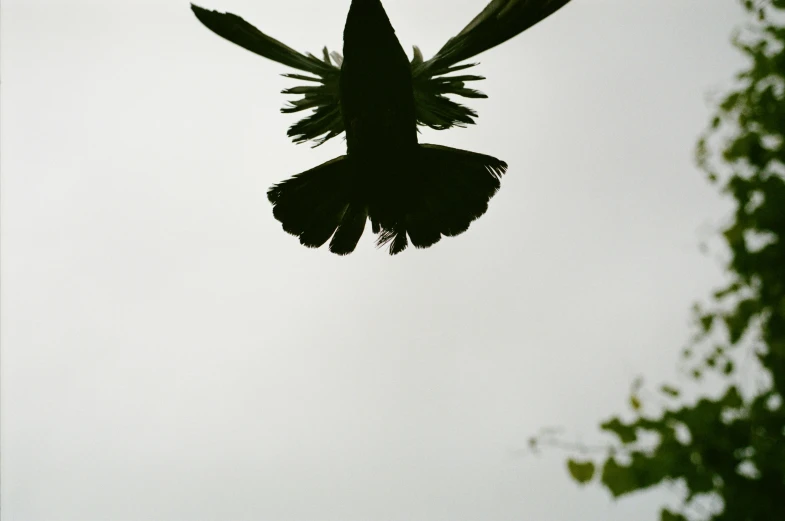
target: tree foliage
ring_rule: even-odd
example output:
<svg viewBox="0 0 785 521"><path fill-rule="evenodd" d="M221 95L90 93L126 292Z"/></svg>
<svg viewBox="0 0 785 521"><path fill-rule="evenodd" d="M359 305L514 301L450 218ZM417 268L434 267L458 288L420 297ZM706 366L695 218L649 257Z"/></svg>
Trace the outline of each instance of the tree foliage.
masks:
<svg viewBox="0 0 785 521"><path fill-rule="evenodd" d="M612 435L616 442L599 458L576 458L568 461L568 471L581 484L595 479L616 498L660 484L674 484L684 492L679 508L661 510L661 521L674 521L699 518L717 521L758 521L785 520L785 291L785 23L785 0L764 2L743 1L751 22L734 37L734 44L749 60L749 66L737 76L734 88L718 103L714 117L697 144L697 162L710 181L736 202L731 221L721 234L728 251L727 285L712 295L706 306L695 306L695 337L684 351L683 366L699 389L700 400L688 400L677 386L663 385L655 394L642 394L640 382L634 386L630 404L634 419L627 422L616 416L601 425L602 430ZM750 386L750 359L755 360L764 379ZM711 392L712 387L720 387L721 393Z"/></svg>

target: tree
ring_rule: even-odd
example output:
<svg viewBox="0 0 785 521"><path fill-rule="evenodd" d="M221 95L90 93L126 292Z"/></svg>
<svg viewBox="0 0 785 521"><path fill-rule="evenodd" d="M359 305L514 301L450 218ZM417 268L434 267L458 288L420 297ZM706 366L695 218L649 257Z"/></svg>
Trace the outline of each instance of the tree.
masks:
<svg viewBox="0 0 785 521"><path fill-rule="evenodd" d="M613 446L602 448L601 456L579 456L566 462L570 473L580 484L596 480L616 497L668 482L687 490L679 508L661 510L661 521L676 521L697 518L719 521L760 521L785 520L785 326L785 24L785 0L762 2L742 1L751 21L733 38L734 45L750 59L749 67L737 75L735 87L720 101L708 129L701 135L696 148L697 162L711 183L736 202L733 217L721 234L728 251L728 284L708 298L708 305L695 307L695 337L684 351L682 365L700 389L698 401L688 400L676 385L663 385L652 395L641 394L641 380L634 384L630 402L634 420L625 422L617 415L599 426L614 438ZM746 356L758 360L763 380L751 387L737 361ZM546 433L531 440L532 445L564 445ZM718 381L722 383L719 395L709 390Z"/></svg>

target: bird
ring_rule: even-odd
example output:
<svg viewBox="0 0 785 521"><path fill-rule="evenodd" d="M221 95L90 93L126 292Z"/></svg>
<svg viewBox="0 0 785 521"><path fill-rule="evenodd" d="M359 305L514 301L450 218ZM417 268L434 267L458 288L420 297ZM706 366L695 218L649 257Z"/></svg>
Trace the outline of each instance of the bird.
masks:
<svg viewBox="0 0 785 521"><path fill-rule="evenodd" d="M282 94L302 96L280 109L287 114L311 109L311 113L293 124L286 133L296 143L314 142L314 147L345 133L347 153L271 186L267 194L275 218L306 247L319 248L329 241L329 252L344 256L354 251L369 219L378 247L388 245L391 256L404 251L410 242L416 248L429 248L444 236L451 237L465 232L471 223L487 211L489 201L499 189L502 175L507 171L507 163L492 156L434 144L418 143L419 125L441 130L475 124L476 112L446 96L485 98L486 94L465 85L485 78L476 74L453 74L478 65L465 61L516 36L564 7L571 0L493 0L427 62L416 45L409 60L380 0L351 0L343 32L343 54L323 48L321 57L301 53L266 34L235 14L208 10L191 3L191 9L199 21L217 35L256 54L309 74L287 73L283 76L308 83L283 90Z"/></svg>

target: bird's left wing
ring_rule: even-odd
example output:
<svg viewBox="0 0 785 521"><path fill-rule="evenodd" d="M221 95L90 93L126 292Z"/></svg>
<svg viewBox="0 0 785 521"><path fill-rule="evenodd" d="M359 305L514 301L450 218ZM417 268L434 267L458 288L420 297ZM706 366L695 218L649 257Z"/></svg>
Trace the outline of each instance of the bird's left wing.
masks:
<svg viewBox="0 0 785 521"><path fill-rule="evenodd" d="M233 14L207 10L192 4L191 9L199 20L209 29L218 35L254 53L282 64L312 74L283 74L287 77L309 82L309 84L285 89L282 93L302 96L281 109L283 113L291 113L310 109L314 111L290 127L287 133L297 143L313 140L317 146L343 132L344 126L340 108L339 85L340 68L342 57L337 53L329 53L325 46L322 59L310 54L302 54L262 32L240 17Z"/></svg>
<svg viewBox="0 0 785 521"><path fill-rule="evenodd" d="M465 87L464 82L485 79L480 76L470 75L446 76L477 64L459 64L510 39L543 20L567 4L571 0L491 0L489 4L460 32L446 43L431 59L424 61L421 52L415 46L412 71L416 102L418 123L438 129L444 129L473 123L474 111L449 99L445 95L456 95L469 98L486 98L483 93Z"/></svg>

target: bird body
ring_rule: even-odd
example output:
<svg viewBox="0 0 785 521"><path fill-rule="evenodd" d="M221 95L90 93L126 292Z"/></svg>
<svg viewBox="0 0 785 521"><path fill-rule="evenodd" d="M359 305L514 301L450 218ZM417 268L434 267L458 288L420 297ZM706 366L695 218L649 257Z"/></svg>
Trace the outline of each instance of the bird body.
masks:
<svg viewBox="0 0 785 521"><path fill-rule="evenodd" d="M344 31L343 58L339 83L340 103L346 134L348 155L364 156L393 156L417 145L416 122L411 70L408 59L379 0L353 0L348 14Z"/></svg>
<svg viewBox="0 0 785 521"><path fill-rule="evenodd" d="M298 236L303 246L318 247L330 241L329 251L342 255L353 252L369 218L379 246L389 243L391 255L404 250L410 241L416 247L429 247L445 236L458 235L487 210L488 202L498 189L507 164L491 156L442 146L417 143L418 124L440 129L472 123L475 113L443 96L450 93L472 98L485 95L464 87L464 82L482 79L478 76L444 76L472 65L454 65L505 40L559 9L570 0L492 0L488 7L429 61L424 63L417 47L410 63L379 0L352 0L344 30L343 56L324 51L323 61L311 55L302 55L273 39L235 15L219 13L191 6L198 18L212 31L256 53L317 76L288 75L318 85L289 89L284 93L304 95L288 111L314 109L314 113L294 125L289 133L297 142L315 138L319 144L345 131L348 153L273 186L268 193L274 215L288 233Z"/></svg>

